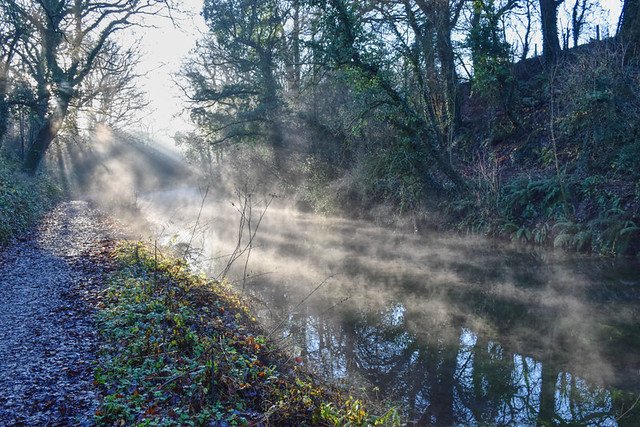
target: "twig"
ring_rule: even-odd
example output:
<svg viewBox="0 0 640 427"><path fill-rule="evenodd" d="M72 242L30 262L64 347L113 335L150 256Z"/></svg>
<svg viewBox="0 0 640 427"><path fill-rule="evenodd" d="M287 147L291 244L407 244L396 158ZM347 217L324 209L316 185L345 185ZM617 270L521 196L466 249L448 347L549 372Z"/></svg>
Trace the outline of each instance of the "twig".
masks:
<svg viewBox="0 0 640 427"><path fill-rule="evenodd" d="M167 385L187 375L189 375L193 373L198 371L202 371L206 370L206 367L198 366L198 367L185 372L181 374L175 376L166 381L160 385L155 388L159 390L163 388Z"/></svg>
<svg viewBox="0 0 640 427"><path fill-rule="evenodd" d="M334 304L330 307L323 311L319 316L320 317L324 316L325 314L333 309L338 306L342 304L351 298L351 295L344 297L340 300Z"/></svg>
<svg viewBox="0 0 640 427"><path fill-rule="evenodd" d="M267 210L272 202L278 196L275 194L270 194L271 198L267 201L255 225L252 224L253 206L251 196L246 187L243 192L237 190L239 202L239 207L234 202L232 204L240 214L240 220L238 230L237 244L230 256L225 267L222 272L218 275L218 280L226 276L234 263L237 260L246 253L247 254L243 268L243 280L242 292L244 293L246 284L248 265L256 234ZM248 242L243 248L243 240L245 228L248 228Z"/></svg>
<svg viewBox="0 0 640 427"><path fill-rule="evenodd" d="M252 279L258 278L259 277L268 275L273 274L276 272L274 271L268 271L270 272L266 272L252 275L251 278ZM232 285L240 282L241 280L239 279L237 280L227 282Z"/></svg>
<svg viewBox="0 0 640 427"><path fill-rule="evenodd" d="M618 417L616 418L616 422L619 421L632 411L635 406L637 405L640 400L640 395L638 395L638 398L636 398L635 402L629 407L630 408Z"/></svg>
<svg viewBox="0 0 640 427"><path fill-rule="evenodd" d="M183 256L183 261L186 262L186 258L191 247L198 225L203 209L210 187L210 185L207 185L205 192L202 198L201 204L198 215L195 222L191 235Z"/></svg>
<svg viewBox="0 0 640 427"><path fill-rule="evenodd" d="M328 276L323 280L308 294L289 312L289 315L293 313L304 303L330 279L336 275L332 274L332 275ZM288 315L283 317L283 318L267 335L268 338L279 329L285 321Z"/></svg>

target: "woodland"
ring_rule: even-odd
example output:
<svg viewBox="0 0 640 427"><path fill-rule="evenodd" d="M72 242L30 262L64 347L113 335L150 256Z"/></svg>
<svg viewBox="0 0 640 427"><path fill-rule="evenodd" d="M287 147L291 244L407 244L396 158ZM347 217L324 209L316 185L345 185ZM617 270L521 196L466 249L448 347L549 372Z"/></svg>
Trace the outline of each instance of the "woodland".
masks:
<svg viewBox="0 0 640 427"><path fill-rule="evenodd" d="M247 182L258 190L284 195L301 209L387 221L409 219L416 230L432 227L504 237L521 242L613 255L637 255L640 250L640 63L640 9L637 0L625 0L616 28L605 31L601 5L595 0L402 0L382 1L322 0L205 0L201 12L208 29L187 59L178 78L195 131L175 134L175 141L195 168L202 169L213 182ZM148 16L170 16L179 5L164 0L88 1L52 0L32 1L12 0L0 3L0 141L3 154L3 182L14 182L16 186L44 186L36 205L55 193L53 182L31 184L32 175L44 180L57 163L47 160L54 148L92 143L92 132L102 124L135 140L135 127L147 102L135 83L141 52L119 42L116 36L121 30L144 26ZM19 196L27 207L34 190L11 192L3 184L0 208L9 212ZM11 234L12 225L27 221L5 215L3 234ZM18 217L31 209L17 209Z"/></svg>
<svg viewBox="0 0 640 427"><path fill-rule="evenodd" d="M209 184L200 205L200 213L211 186L218 192L244 188L244 206L231 205L241 214L238 248L247 227L249 254L264 211L252 223L249 190L317 214L355 217L420 233L433 229L489 236L526 244L618 257L640 257L640 0L624 0L616 24L605 23L603 3L591 0L206 0L199 11L207 29L175 75L193 130L173 137L189 164ZM227 283L190 273L186 260L200 217L199 212L186 250L171 258L156 244L119 242L108 233L119 229L85 202L56 203L72 196L67 157L75 152L103 154L104 130L135 149L121 153L149 153L152 142L140 132L151 107L138 82L144 53L117 37L123 32L141 30L158 17L171 24L184 3L176 0L0 0L0 253L3 329L14 338L0 341L0 352L19 360L11 366L29 375L32 388L19 395L21 378L2 368L0 380L12 394L0 406L0 419L17 425L86 420L103 425L403 425L403 405L372 405L315 379L305 368L303 357L281 351L271 333L265 334L236 290ZM490 365L502 358L540 376L529 384L536 402L526 405L531 424L637 423L637 386L606 388L606 411L592 405L567 420L558 416L559 379L571 380L571 395L580 395L582 380L565 365L569 354L581 360L614 360L629 383L637 373L637 270L589 292L585 280L565 293L538 293L533 265L522 273L526 282L507 298L476 280L481 268L467 269L473 284L467 288L420 281L418 289L442 312L438 294L461 295L460 307L471 306L492 333L513 326L533 333L513 341L530 344L548 338L557 353L539 350L539 362L524 351L513 352L492 335L477 346L479 373L468 383L484 393L496 377L512 377L510 368L492 376ZM389 351L375 352L375 363L390 371L381 354L405 364L413 384L420 373L434 384L418 425L454 425L454 386L448 383L466 350L470 368L475 344L460 339L462 315L457 307L450 323L458 331L451 347L427 325L446 324L437 316L425 323L436 344L411 340L398 326L405 316L395 302L391 307L392 328L375 334L366 320L364 348L408 350L404 359ZM161 175L171 181L170 161L140 162L137 156L119 166L99 164L115 182L127 167L138 177ZM60 331L72 331L68 354L58 357ZM326 282L326 278L287 312L286 320ZM567 295L576 293L598 306L594 313ZM558 313L571 311L577 321L564 325ZM508 284L492 274L488 280L502 292ZM87 389L82 401L65 386ZM532 289L534 303L514 301ZM82 371L67 370L76 359L86 362ZM24 308L46 312L49 320L30 315ZM581 349L604 342L609 346L590 353ZM322 316L351 298L349 294L322 312ZM488 402L489 423L514 424L497 421ZM604 306L620 315L602 318ZM25 338L37 339L41 347L25 345ZM548 327L537 321L544 316L553 320ZM44 366L52 375L33 375ZM116 192L133 192L118 182ZM596 328L582 321L593 315ZM508 397L518 389L508 382ZM581 344L568 352L571 339ZM50 395L39 378L47 378ZM70 171L83 179L93 175ZM419 305L420 316L432 316ZM594 334L577 335L581 327ZM90 343L76 339L90 334ZM499 265L514 263L506 256Z"/></svg>

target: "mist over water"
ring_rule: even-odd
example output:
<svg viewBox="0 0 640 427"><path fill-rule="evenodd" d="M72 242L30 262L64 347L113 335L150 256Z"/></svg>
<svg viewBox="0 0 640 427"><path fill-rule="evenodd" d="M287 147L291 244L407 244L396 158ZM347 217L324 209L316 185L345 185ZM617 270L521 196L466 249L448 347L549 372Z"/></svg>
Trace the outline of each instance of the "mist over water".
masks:
<svg viewBox="0 0 640 427"><path fill-rule="evenodd" d="M640 392L640 266L634 261L600 259L511 246L478 238L437 233L415 234L410 230L380 228L365 221L321 217L286 208L286 199L278 198L268 207L252 245L246 278L244 257L235 262L228 275L239 289L243 287L270 336L304 359L304 363L326 379L378 398L391 399L407 409L412 421L419 425L535 425L542 422L590 425L640 425L640 407L632 405ZM191 261L214 277L224 270L238 240L242 200L181 170L178 161L151 155L136 147L119 148L127 161L87 168L84 177L91 177L92 187L85 185L85 193L95 197L130 192L134 199L122 205L135 206L134 215L146 228L140 233L174 248L179 255L188 249ZM251 200L253 230L270 195L253 194Z"/></svg>
<svg viewBox="0 0 640 427"><path fill-rule="evenodd" d="M320 217L278 207L278 199L266 213L255 240L246 281L241 280L244 262L238 262L230 275L240 289L243 284L270 335L304 358L309 367L331 381L367 391L371 397L390 398L409 408L412 418L420 425L481 424L534 425L540 420L578 424L617 425L616 418L632 406L634 393L640 393L639 330L640 270L634 262L595 259L553 252L519 249L477 238L440 234L416 235L405 230L388 230L363 221ZM223 269L237 239L238 222L237 199L208 195L195 234L193 228L204 194L199 188L149 193L140 197L140 209L169 237L175 238L181 229L183 241L193 235L194 248L204 248L199 264L213 276ZM638 418L637 408L627 416Z"/></svg>

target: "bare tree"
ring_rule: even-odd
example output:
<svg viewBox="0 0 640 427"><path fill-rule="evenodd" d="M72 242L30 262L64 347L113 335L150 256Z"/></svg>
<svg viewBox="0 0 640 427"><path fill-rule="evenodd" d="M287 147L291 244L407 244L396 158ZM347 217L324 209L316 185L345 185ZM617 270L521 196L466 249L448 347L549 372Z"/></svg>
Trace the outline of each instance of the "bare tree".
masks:
<svg viewBox="0 0 640 427"><path fill-rule="evenodd" d="M123 129L139 120L139 115L135 114L148 106L148 100L144 92L137 87L137 79L141 76L134 71L134 66L140 59L140 55L135 48L124 49L113 42L108 42L103 51L96 59L94 70L84 80L81 90L81 97L78 101L78 109L86 111L90 128L94 128L96 124L104 124L113 129Z"/></svg>
<svg viewBox="0 0 640 427"><path fill-rule="evenodd" d="M531 47L530 44L531 40L532 22L533 21L532 16L534 12L535 4L535 0L526 0L524 3L524 8L526 9L524 13L524 20L525 24L524 29L524 34L518 33L518 37L522 40L522 51L520 57L521 60L525 60L528 56Z"/></svg>
<svg viewBox="0 0 640 427"><path fill-rule="evenodd" d="M588 0L576 0L572 8L571 19L573 45L575 48L578 44L581 33L584 26L586 22L586 15L590 10L593 4Z"/></svg>
<svg viewBox="0 0 640 427"><path fill-rule="evenodd" d="M7 5L15 14L16 18L25 22L33 29L19 53L30 78L35 82L39 109L40 120L35 138L27 153L24 166L31 174L35 172L51 143L57 136L67 115L71 103L80 97L81 86L84 81L99 64L101 56L108 47L113 35L120 30L136 25L142 25L145 16L156 15L170 8L169 0L105 0L98 2L83 0L6 0Z"/></svg>

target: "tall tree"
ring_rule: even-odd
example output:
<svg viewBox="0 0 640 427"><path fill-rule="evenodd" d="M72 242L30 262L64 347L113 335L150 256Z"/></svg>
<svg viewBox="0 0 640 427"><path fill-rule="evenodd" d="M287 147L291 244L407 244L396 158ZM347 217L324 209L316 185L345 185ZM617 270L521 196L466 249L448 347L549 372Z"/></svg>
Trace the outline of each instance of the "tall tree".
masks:
<svg viewBox="0 0 640 427"><path fill-rule="evenodd" d="M518 0L509 0L497 5L493 0L473 0L472 7L471 27L467 39L467 44L470 48L474 71L473 80L473 88L486 97L492 102L503 108L513 124L517 125L518 121L515 116L512 103L514 96L514 84L512 72L511 46L507 43L503 29L508 13L518 6Z"/></svg>
<svg viewBox="0 0 640 427"><path fill-rule="evenodd" d="M398 139L406 158L412 158L412 179L423 185L433 177L433 172L438 171L448 178L453 185L461 189L466 188L466 183L453 167L438 136L436 113L430 106L420 103L416 103L410 91L405 91L403 82L396 80L394 57L398 54L408 55L402 60L411 64L418 79L424 76L420 70L424 67L431 67L430 63L423 63L420 55L413 46L409 46L401 28L392 26L390 32L378 35L385 40L376 40L377 27L365 28L366 20L361 18L366 9L360 9L360 3L341 0L321 0L318 7L323 11L317 26L323 30L316 48L324 52L326 65L349 72L353 80L353 88L357 91L367 91L365 113L377 110L398 133ZM388 55L384 55L388 50L384 41L395 35L398 52ZM415 17L410 4L405 3L404 11ZM421 28L422 23L414 22L415 28ZM427 98L432 95L424 92L421 96ZM430 37L423 32L416 35Z"/></svg>
<svg viewBox="0 0 640 427"><path fill-rule="evenodd" d="M282 82L287 76L283 71L281 54L287 43L284 34L284 23L287 17L288 9L284 3L273 0L205 0L203 14L210 31L207 39L202 42L196 54L185 67L184 74L187 80L189 97L195 106L191 114L201 127L206 128L213 143L250 138L266 140L276 151L282 147L284 135L282 128ZM288 78L292 85L298 79L294 61L290 63ZM295 53L297 48L295 44L291 46Z"/></svg>
<svg viewBox="0 0 640 427"><path fill-rule="evenodd" d="M580 36L586 22L587 15L593 5L590 0L576 0L571 10L571 22L573 45L575 48L578 45Z"/></svg>
<svg viewBox="0 0 640 427"><path fill-rule="evenodd" d="M640 0L624 0L624 4L622 10L618 36L622 38L625 43L629 44L633 51L640 55Z"/></svg>
<svg viewBox="0 0 640 427"><path fill-rule="evenodd" d="M9 4L3 3L0 7L0 143L7 130L9 115L9 103L7 98L9 94L10 86L10 68L20 43L22 37L26 35L28 31L17 15L15 9Z"/></svg>
<svg viewBox="0 0 640 427"><path fill-rule="evenodd" d="M96 66L98 59L112 37L119 30L136 25L144 15L157 14L163 9L169 6L168 0L107 0L96 2L81 0L42 0L35 2L27 0L7 0L7 4L15 11L17 17L34 29L23 49L19 54L31 79L36 82L40 121L35 138L27 153L24 168L34 174L51 143L57 136L67 115L71 102L79 97L81 84Z"/></svg>
<svg viewBox="0 0 640 427"><path fill-rule="evenodd" d="M455 61L456 55L453 46L452 37L452 33L459 19L466 0L437 0L433 1L421 0L414 0L418 6L432 23L436 31L435 46L441 69L441 74L446 91L445 90L447 113L451 123L451 132L459 124L461 116L458 95L458 76L456 70Z"/></svg>
<svg viewBox="0 0 640 427"><path fill-rule="evenodd" d="M543 40L543 54L546 64L549 65L554 64L557 60L561 51L558 34L557 19L557 12L558 8L565 0L539 0L542 36Z"/></svg>
<svg viewBox="0 0 640 427"><path fill-rule="evenodd" d="M524 60L528 57L530 50L531 36L532 26L535 4L535 0L524 0L522 5L519 6L525 10L521 14L525 18L516 17L516 21L520 21L524 27L524 34L522 30L517 32L517 36L521 41L522 44L520 56L520 60Z"/></svg>
<svg viewBox="0 0 640 427"><path fill-rule="evenodd" d="M80 96L76 103L79 110L84 111L87 117L89 127L93 128L97 124L103 124L112 129L122 129L135 123L140 120L140 112L149 104L146 95L137 85L139 74L135 72L134 67L140 60L140 55L135 48L125 49L111 41L106 43L102 53L96 58L94 70L86 77L81 87Z"/></svg>

